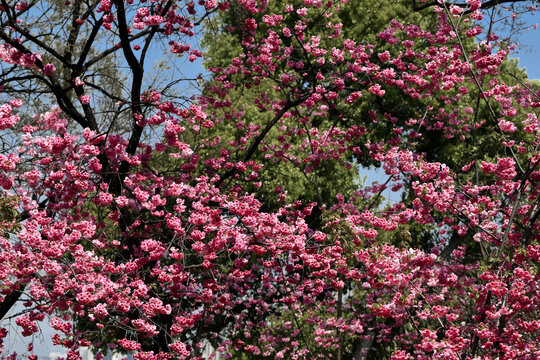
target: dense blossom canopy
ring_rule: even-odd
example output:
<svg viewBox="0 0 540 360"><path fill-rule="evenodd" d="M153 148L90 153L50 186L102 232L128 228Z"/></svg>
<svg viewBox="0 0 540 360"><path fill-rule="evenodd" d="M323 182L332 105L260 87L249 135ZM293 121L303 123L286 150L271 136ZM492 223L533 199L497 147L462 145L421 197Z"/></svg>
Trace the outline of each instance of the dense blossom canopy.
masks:
<svg viewBox="0 0 540 360"><path fill-rule="evenodd" d="M341 18L357 1L296 0L286 3L259 0L217 1L135 0L1 2L0 33L1 84L0 131L4 145L0 158L0 251L1 317L21 301L24 308L13 316L13 326L0 329L0 340L13 331L30 338L40 331L39 322L48 322L55 331L52 342L65 348L69 359L78 359L81 346L103 353L109 348L132 353L135 359L203 359L214 351L224 358L349 359L540 359L540 251L538 218L540 214L540 136L538 83L530 82L506 59L514 47L491 31L496 7L513 20L515 1L412 2L427 15L422 23L408 24L395 19L371 42L347 36ZM182 56L193 62L204 55L190 40L202 26L223 16L224 31L234 40L225 58L209 61L211 74L197 98L184 97L176 78L167 78ZM340 189L344 177L355 179L360 163L381 166L386 183ZM151 79L148 57L159 52L165 44L163 74ZM296 171L312 197L291 195L302 192L277 169ZM403 193L403 201L382 205L381 194L386 189ZM27 354L36 359L30 344ZM426 152L436 142L436 152Z"/></svg>

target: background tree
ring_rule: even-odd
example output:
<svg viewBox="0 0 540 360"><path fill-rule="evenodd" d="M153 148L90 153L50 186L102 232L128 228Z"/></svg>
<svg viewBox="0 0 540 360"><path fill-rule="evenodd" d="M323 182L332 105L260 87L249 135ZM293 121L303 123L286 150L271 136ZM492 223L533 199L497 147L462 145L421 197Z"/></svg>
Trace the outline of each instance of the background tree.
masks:
<svg viewBox="0 0 540 360"><path fill-rule="evenodd" d="M395 138L396 134L411 134L408 144L430 161L441 161L456 171L477 158L481 154L497 154L500 144L497 134L498 124L481 127L473 131L472 140L455 142L456 138L465 139L462 129L444 125L459 117L470 116L484 121L489 115L489 107L498 105L482 102L477 85L472 81L457 80L461 86L453 88L452 76L445 76L442 71L439 77L434 77L428 87L438 82L450 82L442 97L437 90L427 93L428 97L413 97L403 96L403 90L396 87L385 88L385 97L363 97L363 101L341 107L338 112L347 115L356 124L368 128L369 139L374 142L385 141ZM377 38L393 17L404 23L421 23L426 30L436 28L439 15L426 6L413 12L409 2L392 4L381 11L375 6L377 2L366 1L338 14L347 38L365 39L366 43L377 43L380 54L385 50L394 56L399 51L394 42L387 44L385 40ZM243 25L245 11L239 4L235 10L211 19L205 40L209 50L205 62L211 68L219 68L231 61L233 57L249 51L241 45L246 35ZM441 256L446 259L459 244L469 243L472 257L476 262L482 252L472 240L472 234L466 239L458 235L440 235L436 227L412 224L382 236L386 242L417 247L429 251L435 246L443 246ZM510 62L501 67L500 71L481 80L485 83L495 81L515 86L526 81L526 74L517 68L517 62ZM253 99L261 90L275 94L271 88L272 82L257 87L229 93L232 103L254 103ZM300 195L303 200L321 201L317 194L303 190L313 187L314 181L309 182L302 179L303 172L293 165L278 163L282 167L288 166L288 170L280 173L294 174L298 170L296 182L306 181ZM342 194L343 186L334 186L335 172L343 163L338 162L330 165L334 172L317 172L317 186L329 185ZM495 27L506 15L497 8L493 8L487 16L485 30L492 33ZM479 46L474 37L467 37L460 39L450 39L446 44L456 47L462 45L469 51ZM268 119L255 103L252 111L245 111L245 116L251 119L250 123L266 123ZM355 159L366 165L380 166L381 163L368 156L369 152L364 150L363 155L356 154ZM305 322L303 318L304 335L313 340L318 322ZM401 190L411 203L417 196L412 188L412 182L405 181ZM282 328L282 323L290 324L294 319L287 311L281 320L272 322L272 327ZM345 353L357 357L367 342L356 340L358 351L349 348ZM430 45L429 41L412 43L414 51L427 50ZM261 15L255 17L261 34L265 34L267 30ZM333 39L323 39L325 48L330 48L338 42ZM222 134L231 133L224 127L215 126L213 130ZM269 336L288 338L277 330L271 330ZM465 27L464 31L478 24L459 20ZM387 355L382 347L370 354L377 353L382 359ZM323 196L323 202L332 203L336 195ZM284 18L290 28L294 26L295 17ZM410 66L418 66L418 59L411 56ZM365 292L354 290L360 299L365 298ZM439 119L434 124L422 121L429 118ZM419 137L418 130L424 131L429 135ZM265 184L273 184L263 180L263 187L259 190L265 192ZM267 186L266 192L273 192L274 186ZM460 107L452 107L459 98ZM365 203L357 207L369 206L371 201ZM325 309L316 315L324 317ZM309 86L309 77L302 86ZM384 64L378 59L373 60L378 64ZM222 140L226 142L231 140L223 136ZM317 353L325 353L323 349L318 349ZM508 42L507 37L498 43ZM286 182L281 178L272 178L276 180ZM282 4L272 3L277 8ZM375 338L373 334L368 344ZM240 137L243 131L237 130ZM329 354L335 350L330 347ZM299 195L292 195L293 200Z"/></svg>

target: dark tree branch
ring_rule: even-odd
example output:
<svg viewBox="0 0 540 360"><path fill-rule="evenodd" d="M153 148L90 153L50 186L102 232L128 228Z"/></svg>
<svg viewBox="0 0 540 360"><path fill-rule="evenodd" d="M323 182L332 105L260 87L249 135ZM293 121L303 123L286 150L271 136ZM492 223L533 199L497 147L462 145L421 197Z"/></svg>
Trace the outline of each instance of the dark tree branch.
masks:
<svg viewBox="0 0 540 360"><path fill-rule="evenodd" d="M100 61L104 58L120 49L120 48L115 46L105 50L101 53L90 60L81 68L83 72L90 67ZM150 29L147 29L129 38L129 43L137 39L145 36L150 33ZM86 52L88 52L92 44L90 43ZM95 28L96 34L99 29L99 27ZM99 19L100 26L103 20ZM85 54L85 60L87 55ZM85 61L83 60L81 63Z"/></svg>
<svg viewBox="0 0 540 360"><path fill-rule="evenodd" d="M10 77L6 79L2 80L0 80L0 84L2 85L10 83L16 81L21 81L38 79L40 78L39 76L32 74L29 75L19 76Z"/></svg>
<svg viewBox="0 0 540 360"><path fill-rule="evenodd" d="M120 101L124 102L126 100L118 96L112 94L101 87L91 82L85 81L85 85L94 89L100 92L109 98L116 101Z"/></svg>
<svg viewBox="0 0 540 360"><path fill-rule="evenodd" d="M97 124L94 119L88 119L77 110L71 100L67 95L64 88L59 84L54 74L46 77L38 75L35 76L52 90L51 91L57 99L60 109L70 116L85 129L87 127L93 130L98 130ZM23 53L27 54L32 52L30 51L21 44L9 37L4 31L0 31L0 38L13 47ZM36 59L35 64L42 72L44 66L41 60Z"/></svg>
<svg viewBox="0 0 540 360"><path fill-rule="evenodd" d="M131 87L131 108L133 116L137 114L142 115L141 106L141 98L140 100L144 71L144 67L138 60L131 49L125 10L123 1L115 0L114 2L117 8L118 20L118 26L121 46L126 60L132 72L133 76ZM142 134L143 127L138 125L134 116L133 121L133 130L127 146L126 151L129 155L134 155ZM120 169L120 174L126 173L129 168L129 163L123 162Z"/></svg>
<svg viewBox="0 0 540 360"><path fill-rule="evenodd" d="M35 44L45 50L53 56L60 60L64 64L68 62L68 60L51 47L44 43L36 37L32 35L27 31L18 25L16 17L13 17L10 15L8 10L6 10L7 17L8 19L8 23L10 27ZM1 2L4 9L8 9L11 7L3 0Z"/></svg>
<svg viewBox="0 0 540 360"><path fill-rule="evenodd" d="M298 105L305 101L310 95L304 95L300 97L293 101L288 101L285 105L274 117L266 126L261 133L256 136L247 150L242 159L242 163L248 161L253 155L260 144L264 138L276 123L282 118L285 113L293 107ZM218 187L226 180L232 176L236 173L236 169L232 168L225 173L215 184L216 187Z"/></svg>
<svg viewBox="0 0 540 360"><path fill-rule="evenodd" d="M90 35L86 41L78 61L76 65L76 69L81 73L87 69L90 65L86 64L83 68L83 63L84 63L89 53L91 47L96 37L99 30L103 23L103 18L100 18L96 23L92 29Z"/></svg>
<svg viewBox="0 0 540 360"><path fill-rule="evenodd" d="M530 0L490 0L485 2L481 4L481 9L489 9L504 3L512 3L525 2ZM433 1L427 2L420 4L418 4L417 0L412 0L412 6L414 11L421 11L427 8L432 7L440 3L437 1ZM446 5L454 5L462 8L466 8L469 6L467 3L457 2L451 2Z"/></svg>
<svg viewBox="0 0 540 360"><path fill-rule="evenodd" d="M13 291L4 297L3 301L0 304L0 319L3 319L8 312L12 309L21 296L26 285L22 285L23 289L18 289Z"/></svg>

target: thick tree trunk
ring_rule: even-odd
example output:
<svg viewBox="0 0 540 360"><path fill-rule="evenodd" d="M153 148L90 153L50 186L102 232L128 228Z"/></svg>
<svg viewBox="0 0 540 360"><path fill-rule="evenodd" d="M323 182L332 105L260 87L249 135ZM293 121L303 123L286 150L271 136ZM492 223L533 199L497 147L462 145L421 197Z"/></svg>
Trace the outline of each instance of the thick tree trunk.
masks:
<svg viewBox="0 0 540 360"><path fill-rule="evenodd" d="M13 307L19 299L22 294L24 289L26 285L25 285L20 289L16 290L5 296L3 301L0 304L0 319L3 319L6 315Z"/></svg>

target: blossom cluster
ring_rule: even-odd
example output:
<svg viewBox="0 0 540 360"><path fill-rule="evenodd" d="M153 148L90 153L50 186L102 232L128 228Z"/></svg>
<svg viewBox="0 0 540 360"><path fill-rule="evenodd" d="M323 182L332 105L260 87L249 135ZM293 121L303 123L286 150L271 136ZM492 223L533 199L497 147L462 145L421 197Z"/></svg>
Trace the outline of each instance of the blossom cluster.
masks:
<svg viewBox="0 0 540 360"><path fill-rule="evenodd" d="M358 354L380 349L391 359L533 359L540 357L538 309L540 301L539 261L540 171L540 128L535 110L539 95L521 84L507 85L496 78L510 50L490 41L466 45L466 38L480 36L481 1L471 0L461 7L439 2L434 26L407 25L395 20L379 35L379 46L344 37L339 12L352 4L306 0L277 10L265 1L239 0L234 10L243 15L229 33L238 37L244 52L233 58L227 66L210 69L213 77L200 97L187 105L154 88L131 98L132 133L127 135L111 126L101 132L97 124L74 131L65 99L22 127L20 145L0 155L0 184L3 196L14 196L21 226L0 234L0 277L3 299L23 293L25 309L14 322L23 337L36 335L41 321L49 321L54 330L53 343L69 349L68 358L78 358L79 347L117 348L139 359L201 359L208 342L225 358L237 353L276 358L309 359L342 353L346 347ZM216 10L229 11L230 2L212 0L173 5L167 1L126 2L133 7L129 41L159 33L168 39L172 54L188 53L190 62L203 55L180 38L194 34L197 13L202 20ZM379 165L388 181L327 199L318 186L321 174L339 169L353 173L361 161ZM263 191L282 163L295 169L317 190L315 199L289 199L287 194L296 184L277 186L273 195ZM53 64L42 65L40 55L23 53L8 44L0 47L1 61L46 75L53 85L59 72ZM126 16L123 3L102 0L94 11L101 16L96 32L102 28L112 37ZM436 158L422 149L432 135L454 150L467 141L476 147L467 159ZM12 130L20 120L21 99L0 106L0 131ZM405 119L398 109L367 109L361 105L385 101L396 93L415 107ZM82 89L88 87L77 73L68 80L84 112L100 104ZM407 187L402 201L381 206L381 194L388 188L395 192ZM491 130L489 149L496 148L496 154L481 153L477 137ZM127 63L133 63L135 45L123 49ZM237 107L238 94L245 91L250 102ZM145 130L159 135L141 142ZM228 126L235 132L230 139L221 130ZM262 114L258 120L249 115L254 108Z"/></svg>

